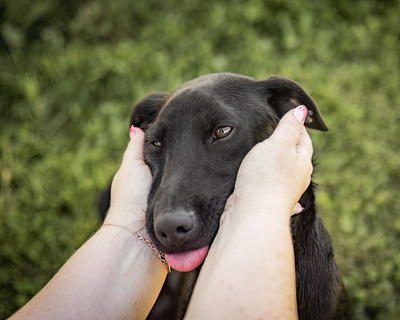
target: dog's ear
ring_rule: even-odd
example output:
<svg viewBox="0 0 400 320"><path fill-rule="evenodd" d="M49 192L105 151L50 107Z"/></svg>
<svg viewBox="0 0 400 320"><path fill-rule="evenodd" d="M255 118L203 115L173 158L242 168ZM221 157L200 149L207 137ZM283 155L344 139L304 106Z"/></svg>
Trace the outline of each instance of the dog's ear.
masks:
<svg viewBox="0 0 400 320"><path fill-rule="evenodd" d="M310 96L295 82L286 78L278 76L273 76L264 81L262 81L263 89L266 95L268 105L272 107L277 113L280 118L288 111L299 105L305 105L309 111L309 114L305 122L306 127L322 131L328 131L328 127L324 122L317 106Z"/></svg>
<svg viewBox="0 0 400 320"><path fill-rule="evenodd" d="M130 120L130 124L140 128L145 131L152 122L154 122L160 110L162 103L163 99L168 93L157 92L150 95L138 102L133 109L131 115Z"/></svg>

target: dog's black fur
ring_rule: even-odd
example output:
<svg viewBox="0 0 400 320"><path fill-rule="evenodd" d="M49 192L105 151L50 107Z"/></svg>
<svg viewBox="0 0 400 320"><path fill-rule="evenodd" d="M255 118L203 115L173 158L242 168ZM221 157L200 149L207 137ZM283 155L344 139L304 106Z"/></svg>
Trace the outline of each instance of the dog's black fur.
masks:
<svg viewBox="0 0 400 320"><path fill-rule="evenodd" d="M233 191L237 172L243 158L253 146L271 135L279 120L287 111L303 103L311 112L306 122L307 127L323 131L328 130L314 101L296 82L277 76L261 81L239 75L226 73L203 76L185 84L171 93L156 93L149 96L136 105L131 116L131 124L144 130L146 134L144 149L145 158L152 172L153 182L148 199L148 209L146 213L146 226L151 239L158 249L166 253L182 252L199 248L211 243L217 231L220 217L228 197ZM347 297L341 283L334 258L329 235L318 216L315 204L314 187L312 182L299 201L305 209L301 214L292 217L291 224L295 256L298 315L300 319L351 319L351 313ZM169 276L158 301L148 318L172 319L182 318L198 271L187 274L174 272ZM109 202L106 201L101 209L104 213ZM222 128L222 135L216 131Z"/></svg>

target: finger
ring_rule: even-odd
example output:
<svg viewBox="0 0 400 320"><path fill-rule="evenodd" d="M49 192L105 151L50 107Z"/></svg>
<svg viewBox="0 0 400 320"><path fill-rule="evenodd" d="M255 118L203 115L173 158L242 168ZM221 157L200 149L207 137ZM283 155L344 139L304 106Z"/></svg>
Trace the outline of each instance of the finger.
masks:
<svg viewBox="0 0 400 320"><path fill-rule="evenodd" d="M131 126L130 131L130 139L131 139L128 145L123 157L122 165L131 165L135 163L137 164L139 162L144 165L143 144L144 146L144 132L139 128L138 128Z"/></svg>
<svg viewBox="0 0 400 320"><path fill-rule="evenodd" d="M305 159L309 161L311 161L312 156L313 154L313 150L312 141L309 135L304 126L303 126L300 131L300 136L298 140L297 147L297 152Z"/></svg>
<svg viewBox="0 0 400 320"><path fill-rule="evenodd" d="M302 205L298 202L297 202L291 213L291 215L293 215L301 213L303 210L304 212L304 207L302 207Z"/></svg>
<svg viewBox="0 0 400 320"><path fill-rule="evenodd" d="M303 105L301 105L296 108L287 112L280 120L277 127L272 135L270 139L276 139L280 141L280 142L289 146L296 146L300 138L301 130L304 126L303 125L308 112L306 107Z"/></svg>

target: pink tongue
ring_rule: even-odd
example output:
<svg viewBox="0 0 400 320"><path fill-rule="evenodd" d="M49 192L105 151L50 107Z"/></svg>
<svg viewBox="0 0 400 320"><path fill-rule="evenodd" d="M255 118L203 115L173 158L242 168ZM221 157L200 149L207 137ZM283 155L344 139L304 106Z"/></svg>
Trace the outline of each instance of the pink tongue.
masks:
<svg viewBox="0 0 400 320"><path fill-rule="evenodd" d="M179 253L168 254L164 254L166 260L172 269L182 272L186 272L191 271L198 267L205 258L208 252L209 245L202 247L202 248L190 251Z"/></svg>

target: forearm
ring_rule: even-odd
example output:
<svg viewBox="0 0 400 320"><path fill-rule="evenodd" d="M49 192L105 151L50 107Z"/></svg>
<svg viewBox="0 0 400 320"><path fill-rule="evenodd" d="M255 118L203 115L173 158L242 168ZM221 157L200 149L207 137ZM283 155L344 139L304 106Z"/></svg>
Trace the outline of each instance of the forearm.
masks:
<svg viewBox="0 0 400 320"><path fill-rule="evenodd" d="M130 231L117 227L111 226L102 228L75 253L55 276L32 300L11 319L125 319L129 318L144 319L147 315L154 303L165 279L167 272L152 250L134 236Z"/></svg>
<svg viewBox="0 0 400 320"><path fill-rule="evenodd" d="M187 319L205 318L212 319L253 319L257 318L280 319L297 319L295 288L294 256L287 212L280 212L283 206L272 208L253 207L253 212L246 203L236 203L232 213L223 224L214 242L198 279L187 315ZM268 214L268 210L275 210L274 215Z"/></svg>

